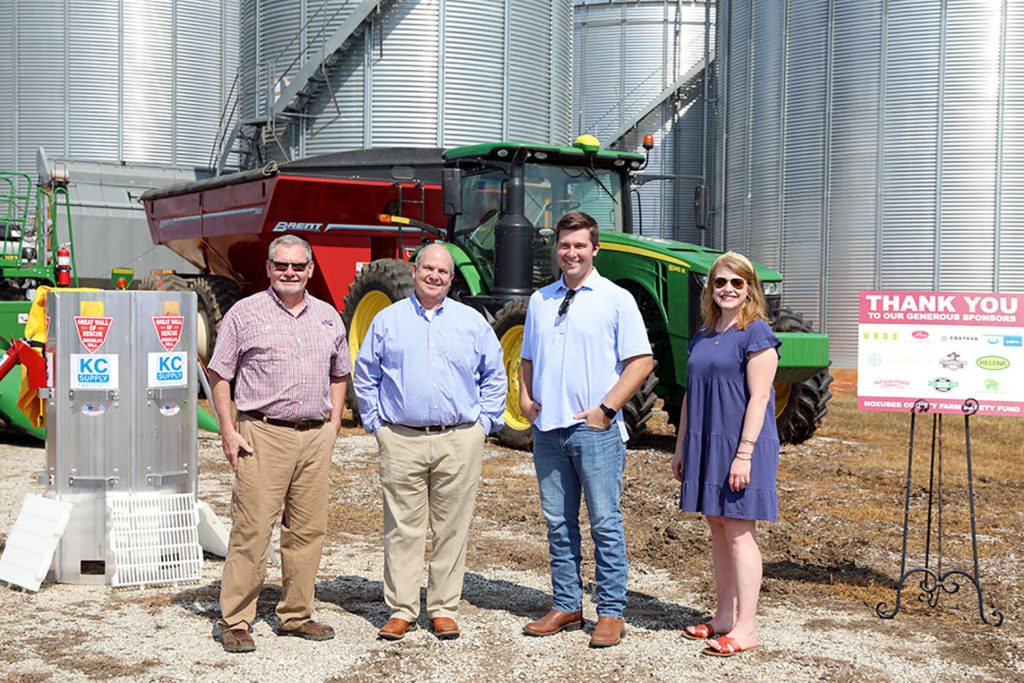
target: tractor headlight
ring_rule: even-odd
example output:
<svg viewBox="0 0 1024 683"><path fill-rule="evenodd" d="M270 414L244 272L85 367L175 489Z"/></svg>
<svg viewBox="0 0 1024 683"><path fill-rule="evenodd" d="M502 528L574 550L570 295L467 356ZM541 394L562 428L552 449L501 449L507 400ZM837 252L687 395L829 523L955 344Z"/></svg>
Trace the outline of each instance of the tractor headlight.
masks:
<svg viewBox="0 0 1024 683"><path fill-rule="evenodd" d="M781 281L774 281L772 282L762 282L763 292L765 296L781 296Z"/></svg>

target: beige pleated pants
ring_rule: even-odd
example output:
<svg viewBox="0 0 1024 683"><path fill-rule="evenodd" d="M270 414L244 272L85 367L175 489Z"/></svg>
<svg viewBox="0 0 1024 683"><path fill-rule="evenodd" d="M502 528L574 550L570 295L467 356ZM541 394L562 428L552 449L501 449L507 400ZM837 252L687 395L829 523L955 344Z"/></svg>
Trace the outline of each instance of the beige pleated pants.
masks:
<svg viewBox="0 0 1024 683"><path fill-rule="evenodd" d="M427 613L429 618L454 617L457 613L463 582L468 531L473 512L481 471L482 455L486 434L479 422L430 434L397 425L384 424L376 431L380 454L379 470L384 500L384 597L393 617L415 622L419 614L421 580L428 520L432 531L432 549L428 572Z"/></svg>

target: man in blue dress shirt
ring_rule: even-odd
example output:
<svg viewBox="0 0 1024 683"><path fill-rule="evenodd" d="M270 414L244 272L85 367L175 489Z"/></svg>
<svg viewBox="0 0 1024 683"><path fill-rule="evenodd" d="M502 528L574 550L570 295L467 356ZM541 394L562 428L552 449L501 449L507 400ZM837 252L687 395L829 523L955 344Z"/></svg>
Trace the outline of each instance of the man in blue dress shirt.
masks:
<svg viewBox="0 0 1024 683"><path fill-rule="evenodd" d="M643 319L631 294L600 275L592 265L600 246L597 222L585 212L570 212L561 218L556 226L557 260L563 277L533 294L528 306L521 352L520 381L520 408L533 426L534 458L542 508L547 523L554 604L547 615L523 628L526 635L545 636L582 627L582 593L579 515L581 492L585 495L595 550L595 573L598 620L589 643L592 648L617 645L624 634L622 613L625 606L628 569L620 503L627 435L620 411L652 370L652 354Z"/></svg>
<svg viewBox="0 0 1024 683"><path fill-rule="evenodd" d="M446 297L454 276L454 261L444 245L431 244L417 254L414 277L414 295L385 308L374 319L359 351L352 377L365 430L377 436L380 454L379 471L384 493L384 595L392 617L379 632L379 637L397 641L414 628L419 614L420 581L428 519L433 533L426 608L435 634L440 639L458 638L459 632L455 619L462 590L467 537L479 481L485 436L503 425L507 385L502 350L493 330L476 310Z"/></svg>

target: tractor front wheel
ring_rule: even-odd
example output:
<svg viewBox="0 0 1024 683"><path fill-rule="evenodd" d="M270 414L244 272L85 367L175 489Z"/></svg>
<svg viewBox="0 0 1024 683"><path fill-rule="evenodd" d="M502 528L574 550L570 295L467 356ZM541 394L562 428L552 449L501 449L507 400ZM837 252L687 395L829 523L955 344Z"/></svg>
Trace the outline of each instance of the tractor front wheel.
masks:
<svg viewBox="0 0 1024 683"><path fill-rule="evenodd" d="M395 302L411 296L414 290L413 272L414 268L413 264L407 261L396 259L380 259L366 264L356 276L349 288L349 292L344 299L344 307L341 315L347 334L352 363L354 365L358 352L373 319L380 311ZM347 391L347 403L355 418L359 417L358 404L352 382L348 382Z"/></svg>
<svg viewBox="0 0 1024 683"><path fill-rule="evenodd" d="M781 443L799 444L809 439L820 425L828 410L828 402L832 396L828 388L833 379L827 369L806 380L792 383L778 382L774 384L776 397L775 411L778 434ZM808 333L813 332L812 327L790 309L781 307L771 327L778 332L789 332Z"/></svg>
<svg viewBox="0 0 1024 683"><path fill-rule="evenodd" d="M497 435L500 442L506 446L519 449L530 449L532 442L532 434L531 425L521 411L519 405L519 370L521 363L520 357L528 300L523 298L507 302L498 312L492 326L502 348L505 368L508 379L508 389L504 417L504 425Z"/></svg>

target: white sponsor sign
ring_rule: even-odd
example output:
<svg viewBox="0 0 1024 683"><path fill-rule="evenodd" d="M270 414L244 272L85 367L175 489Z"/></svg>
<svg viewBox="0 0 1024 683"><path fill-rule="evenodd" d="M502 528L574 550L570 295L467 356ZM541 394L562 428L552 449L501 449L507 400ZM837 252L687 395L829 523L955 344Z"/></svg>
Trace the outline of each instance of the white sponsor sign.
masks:
<svg viewBox="0 0 1024 683"><path fill-rule="evenodd" d="M70 388L75 389L117 389L119 380L118 373L118 362L119 356L115 354L70 354Z"/></svg>
<svg viewBox="0 0 1024 683"><path fill-rule="evenodd" d="M148 386L152 387L169 386L187 386L187 354L183 352L160 352L148 354Z"/></svg>

